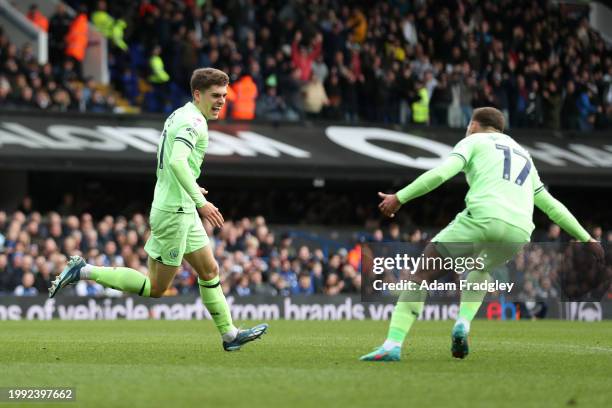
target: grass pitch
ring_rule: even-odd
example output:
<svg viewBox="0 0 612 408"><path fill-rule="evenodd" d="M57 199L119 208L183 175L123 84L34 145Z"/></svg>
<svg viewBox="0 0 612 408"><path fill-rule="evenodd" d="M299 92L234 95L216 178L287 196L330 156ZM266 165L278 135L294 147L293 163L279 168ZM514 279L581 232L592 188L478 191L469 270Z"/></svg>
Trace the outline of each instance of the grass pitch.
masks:
<svg viewBox="0 0 612 408"><path fill-rule="evenodd" d="M520 322L500 321L477 321L472 324L471 353L466 360L451 359L449 350L451 322L416 322L399 363L365 363L357 360L360 355L370 351L384 339L388 323L368 321L313 322L273 321L264 339L247 345L240 352L228 353L223 351L211 321L45 321L0 322L0 387L18 386L23 387L65 386L76 387L76 403L36 403L29 406L88 407L277 407L389 407L393 406L512 407L609 407L612 400L612 322L592 323L557 321ZM0 403L0 406L25 406L20 403Z"/></svg>

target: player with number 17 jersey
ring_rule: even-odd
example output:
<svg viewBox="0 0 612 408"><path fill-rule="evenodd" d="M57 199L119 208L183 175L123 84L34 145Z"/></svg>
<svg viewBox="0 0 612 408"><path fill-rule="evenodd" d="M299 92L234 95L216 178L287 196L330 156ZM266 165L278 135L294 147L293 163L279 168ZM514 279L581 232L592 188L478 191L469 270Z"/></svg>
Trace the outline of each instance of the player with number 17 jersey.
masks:
<svg viewBox="0 0 612 408"><path fill-rule="evenodd" d="M508 135L501 133L477 133L464 138L456 145L450 155L461 158L464 164L462 169L465 174L469 189L465 199L466 209L472 217L478 219L493 218L502 220L523 230L530 235L534 228L533 221L534 195L538 193L544 188L537 171L528 152Z"/></svg>

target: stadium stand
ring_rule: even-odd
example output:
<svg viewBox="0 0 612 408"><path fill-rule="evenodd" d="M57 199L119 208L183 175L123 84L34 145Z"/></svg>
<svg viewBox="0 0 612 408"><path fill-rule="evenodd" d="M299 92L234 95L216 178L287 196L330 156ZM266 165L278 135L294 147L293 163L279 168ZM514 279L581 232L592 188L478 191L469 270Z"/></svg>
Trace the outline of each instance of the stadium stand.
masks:
<svg viewBox="0 0 612 408"><path fill-rule="evenodd" d="M303 117L351 121L359 120L405 125L410 124L464 127L473 108L492 104L503 111L512 127L540 127L586 131L609 128L612 111L612 61L609 44L588 23L588 8L567 8L551 1L451 2L432 0L421 2L352 2L351 7L334 1L253 2L137 1L68 1L76 9L89 8L89 17L112 43L110 63L112 84L130 104L141 106L143 110L168 112L189 98L188 78L194 66L215 66L230 73L235 87L242 91L230 103L227 118L244 119L296 120ZM26 74L26 84L21 79L9 92L18 107L36 105L62 109L113 110L117 97L98 95L94 99L88 86L83 97L75 87L61 84L68 91L69 103L63 92L37 88L34 72L50 68L33 68L27 49L16 51L4 37L2 49L2 82L15 75L15 65ZM71 21L56 14L48 20L54 77L59 78L74 75L75 67L58 56ZM39 13L31 15L41 24L44 17Z"/></svg>

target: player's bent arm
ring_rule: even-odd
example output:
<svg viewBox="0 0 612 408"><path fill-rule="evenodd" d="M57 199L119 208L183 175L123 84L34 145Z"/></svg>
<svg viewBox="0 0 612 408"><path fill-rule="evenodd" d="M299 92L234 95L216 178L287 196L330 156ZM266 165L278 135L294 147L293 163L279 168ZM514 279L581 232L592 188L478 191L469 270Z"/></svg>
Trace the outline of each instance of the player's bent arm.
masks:
<svg viewBox="0 0 612 408"><path fill-rule="evenodd" d="M455 155L451 155L439 166L424 173L407 186L395 194L402 205L413 199L428 193L436 188L460 172L463 168L465 164L463 159Z"/></svg>
<svg viewBox="0 0 612 408"><path fill-rule="evenodd" d="M182 187L193 200L197 208L203 207L206 202L205 198L190 170L188 163L188 158L191 151L190 147L183 143L179 142L174 143L169 165L171 170L174 174Z"/></svg>
<svg viewBox="0 0 612 408"><path fill-rule="evenodd" d="M580 224L577 220L565 206L551 195L546 189L542 188L534 197L534 204L541 210L554 222L558 225L565 231L576 239L582 242L588 242L591 238L589 234Z"/></svg>

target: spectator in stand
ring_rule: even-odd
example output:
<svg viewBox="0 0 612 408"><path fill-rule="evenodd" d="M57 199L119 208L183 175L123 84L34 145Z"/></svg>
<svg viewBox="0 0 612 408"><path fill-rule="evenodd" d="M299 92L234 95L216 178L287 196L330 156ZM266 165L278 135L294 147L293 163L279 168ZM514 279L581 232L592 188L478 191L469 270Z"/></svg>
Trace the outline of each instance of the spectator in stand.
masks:
<svg viewBox="0 0 612 408"><path fill-rule="evenodd" d="M66 38L66 44L65 55L73 61L78 78L82 78L82 64L85 57L86 49L88 45L88 20L86 8L83 6L76 17L71 23Z"/></svg>
<svg viewBox="0 0 612 408"><path fill-rule="evenodd" d="M53 16L51 17L49 25L49 55L52 65L58 65L63 63L64 56L64 52L66 48L66 36L68 33L71 23L71 18L67 13L64 5L62 2L58 2Z"/></svg>
<svg viewBox="0 0 612 408"><path fill-rule="evenodd" d="M304 86L302 91L304 96L304 110L309 118L315 118L319 117L324 107L329 105L329 100L326 94L325 89L321 80L314 72L311 78Z"/></svg>
<svg viewBox="0 0 612 408"><path fill-rule="evenodd" d="M49 26L49 22L47 18L40 12L36 4L32 4L29 9L27 14L27 18L38 27L45 32L48 32Z"/></svg>
<svg viewBox="0 0 612 408"><path fill-rule="evenodd" d="M275 76L271 75L266 81L266 85L265 94L260 96L256 103L256 117L266 120L274 121L293 120L297 119L296 115L291 116L291 112L288 108L282 97L277 94L277 89L276 85L277 81Z"/></svg>
<svg viewBox="0 0 612 408"><path fill-rule="evenodd" d="M321 52L323 43L323 37L319 32L308 46L300 43L303 39L301 31L297 31L292 43L291 54L293 68L300 70L300 81L305 82L309 80L311 76L313 63L319 56Z"/></svg>
<svg viewBox="0 0 612 408"><path fill-rule="evenodd" d="M329 119L338 120L343 117L342 110L343 101L342 97L343 91L338 71L335 67L332 70L325 83L325 90L328 97L328 105L324 109L324 116Z"/></svg>
<svg viewBox="0 0 612 408"><path fill-rule="evenodd" d="M541 126L543 113L542 110L542 100L540 90L540 85L537 80L533 80L531 86L528 96L527 109L526 107L527 122L529 127L536 128Z"/></svg>
<svg viewBox="0 0 612 408"><path fill-rule="evenodd" d="M420 80L416 80L415 84L416 96L412 102L411 106L413 123L419 125L425 125L429 124L429 98L427 90L424 83Z"/></svg>
<svg viewBox="0 0 612 408"><path fill-rule="evenodd" d="M128 47L124 40L124 31L127 26L126 22L122 19L114 19L107 11L107 3L103 0L99 0L97 6L97 10L91 14L91 18L92 22L101 33L107 38L111 39L113 44L122 51L127 51Z"/></svg>
<svg viewBox="0 0 612 408"><path fill-rule="evenodd" d="M34 296L38 295L38 291L34 285L35 280L33 273L29 272L24 272L22 279L22 283L15 288L14 292L15 296Z"/></svg>
<svg viewBox="0 0 612 408"><path fill-rule="evenodd" d="M300 78L302 77L300 68L292 69L289 75L283 75L283 80L279 82L279 87L282 91L281 95L289 108L298 118L302 118L304 114L303 97L301 91L303 84Z"/></svg>
<svg viewBox="0 0 612 408"><path fill-rule="evenodd" d="M557 90L557 87L554 81L549 81L547 87L543 92L543 111L544 127L556 130L561 130L561 118L562 100L561 96Z"/></svg>
<svg viewBox="0 0 612 408"><path fill-rule="evenodd" d="M151 52L151 56L149 59L149 68L151 73L148 78L154 87L152 96L154 104L151 106L151 110L161 112L166 110L167 96L169 87L167 86L171 76L165 70L163 59L161 58L162 50L160 46L156 45Z"/></svg>
<svg viewBox="0 0 612 408"><path fill-rule="evenodd" d="M584 86L584 88L580 94L578 98L579 124L579 129L584 132L592 131L595 123L596 114L600 108L593 103L594 95L592 89L588 86Z"/></svg>
<svg viewBox="0 0 612 408"><path fill-rule="evenodd" d="M440 80L436 85L433 91L430 103L431 111L431 122L433 125L444 126L448 126L448 121L449 107L452 102L452 93L448 81L448 75L445 73L441 73Z"/></svg>
<svg viewBox="0 0 612 408"><path fill-rule="evenodd" d="M251 120L255 118L255 111L258 94L257 86L249 73L242 73L240 67L236 66L240 73L238 80L234 82L231 86L235 94L235 101L234 99L231 115L233 119L242 120Z"/></svg>

